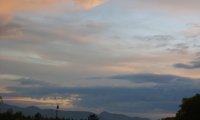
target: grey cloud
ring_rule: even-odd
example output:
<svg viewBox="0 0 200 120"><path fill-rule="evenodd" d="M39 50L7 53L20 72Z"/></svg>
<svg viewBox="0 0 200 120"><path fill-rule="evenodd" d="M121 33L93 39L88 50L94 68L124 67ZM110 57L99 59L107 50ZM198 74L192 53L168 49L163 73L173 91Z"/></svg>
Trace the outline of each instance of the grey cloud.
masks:
<svg viewBox="0 0 200 120"><path fill-rule="evenodd" d="M46 82L37 80L29 79L19 79L15 81L18 82L22 85L39 85L39 86L52 85Z"/></svg>
<svg viewBox="0 0 200 120"><path fill-rule="evenodd" d="M162 13L168 13L178 15L198 15L199 5L199 1L197 0L190 0L192 1L186 0L167 0L169 1L161 0L151 0L148 2L145 1L147 0L140 0L142 1L138 1L141 3L140 8L152 11L156 10Z"/></svg>
<svg viewBox="0 0 200 120"><path fill-rule="evenodd" d="M178 63L173 66L177 68L188 69L195 69L200 67L200 66L196 66L189 64Z"/></svg>
<svg viewBox="0 0 200 120"><path fill-rule="evenodd" d="M193 46L187 43L183 43L185 42L181 43L183 42L176 44L166 49L168 50L166 51L173 52L171 53L176 52L180 54L187 54L188 52L187 53L188 49L189 49Z"/></svg>
<svg viewBox="0 0 200 120"><path fill-rule="evenodd" d="M200 91L199 89L187 89L181 88L183 89L165 88L155 88L149 89L145 88L141 89L123 88L108 88L104 87L98 88L77 88L55 87L47 87L43 86L43 87L28 88L11 87L7 89L18 91L17 95L24 96L29 96L38 98L46 96L53 96L56 94L60 95L65 96L72 94L80 94L81 99L82 99L78 104L77 106L85 108L104 108L104 110L119 112L146 112L150 110L154 110L159 109L165 111L176 111L181 100L183 96L189 96L194 94Z"/></svg>
<svg viewBox="0 0 200 120"><path fill-rule="evenodd" d="M1 39L3 37L9 37L14 36L20 33L19 32L18 30L20 29L20 26L16 24L10 23L11 24L1 25L0 26L0 35Z"/></svg>
<svg viewBox="0 0 200 120"><path fill-rule="evenodd" d="M167 85L175 83L179 83L183 82L188 83L188 81L191 82L195 82L196 80L191 78L178 76L174 75L160 74L143 73L139 74L134 74L120 75L112 76L108 78L115 79L127 80L138 83L153 82L158 84L162 84Z"/></svg>
<svg viewBox="0 0 200 120"><path fill-rule="evenodd" d="M148 41L161 41L166 42L170 40L174 40L175 38L173 36L169 35L154 35L150 36L134 36L135 39L138 39Z"/></svg>
<svg viewBox="0 0 200 120"><path fill-rule="evenodd" d="M174 67L184 69L200 69L200 58L197 58L197 59L193 61L188 64L180 63L174 64Z"/></svg>
<svg viewBox="0 0 200 120"><path fill-rule="evenodd" d="M168 47L172 45L172 42L170 42L176 40L176 38L174 36L165 34L161 35L163 34L159 34L157 35L143 36L134 36L133 38L140 41L151 42L151 46L152 44L154 48L164 48Z"/></svg>
<svg viewBox="0 0 200 120"><path fill-rule="evenodd" d="M6 89L13 91L17 91L17 93L9 93L5 95L10 96L15 96L34 97L36 98L53 96L56 94L65 97L71 94L79 94L81 99L77 104L78 107L85 108L90 108L92 109L101 108L104 110L116 112L140 112L157 111L157 110L170 112L174 112L177 110L182 98L185 97L190 96L196 93L200 92L199 85L200 85L200 81L195 79L182 77L178 76L168 75L146 74L136 74L132 75L121 75L110 77L110 79L115 79L128 80L136 82L145 83L150 81L157 83L157 86L153 88L137 88L115 87L67 87L58 85L54 85L49 83L44 85L42 81L40 86L31 86L27 87L26 85L30 83L39 84L41 83L34 80L29 80L32 82L25 83L21 82L22 86L10 86Z"/></svg>

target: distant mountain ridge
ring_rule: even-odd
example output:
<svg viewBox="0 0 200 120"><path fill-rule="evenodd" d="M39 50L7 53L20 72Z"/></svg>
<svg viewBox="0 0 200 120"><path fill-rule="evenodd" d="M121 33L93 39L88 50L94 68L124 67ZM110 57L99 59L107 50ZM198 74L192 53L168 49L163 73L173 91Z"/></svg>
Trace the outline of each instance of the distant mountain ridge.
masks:
<svg viewBox="0 0 200 120"><path fill-rule="evenodd" d="M24 115L29 116L33 116L37 113L39 112L41 115L49 117L55 117L55 110L51 109L41 109L37 107L33 106L28 107L24 108L12 105L5 104L1 104L0 107L1 112L5 112L10 109L12 109L14 113L15 112L22 112ZM98 115L100 119L101 120L149 120L148 118L132 117L126 116L126 115L110 113L108 112L103 112ZM93 114L95 113L83 111L64 111L60 110L59 113L59 117L62 118L73 118L74 120L87 119L89 115Z"/></svg>

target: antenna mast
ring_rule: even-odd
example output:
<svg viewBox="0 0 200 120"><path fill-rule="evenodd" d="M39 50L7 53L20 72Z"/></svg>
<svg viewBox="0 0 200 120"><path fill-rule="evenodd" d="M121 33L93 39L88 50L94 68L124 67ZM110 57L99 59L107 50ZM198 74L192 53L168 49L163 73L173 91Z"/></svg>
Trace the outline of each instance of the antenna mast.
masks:
<svg viewBox="0 0 200 120"><path fill-rule="evenodd" d="M57 102L57 98L55 96L56 104L56 120L58 119L58 114L59 106Z"/></svg>
<svg viewBox="0 0 200 120"><path fill-rule="evenodd" d="M3 99L1 95L0 98L0 104L3 104Z"/></svg>
<svg viewBox="0 0 200 120"><path fill-rule="evenodd" d="M5 102L3 102L3 98L4 97L0 96L0 105L1 105ZM0 114L1 112L1 107L0 108Z"/></svg>

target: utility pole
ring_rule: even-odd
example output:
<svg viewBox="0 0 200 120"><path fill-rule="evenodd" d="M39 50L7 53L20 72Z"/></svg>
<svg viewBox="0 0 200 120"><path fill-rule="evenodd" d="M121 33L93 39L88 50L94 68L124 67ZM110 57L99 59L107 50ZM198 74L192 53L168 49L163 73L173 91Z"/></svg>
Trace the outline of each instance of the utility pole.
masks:
<svg viewBox="0 0 200 120"><path fill-rule="evenodd" d="M0 104L3 104L3 99L1 95L0 98Z"/></svg>
<svg viewBox="0 0 200 120"><path fill-rule="evenodd" d="M4 103L3 100L2 96L0 96L0 106ZM0 108L0 114L1 112L1 106Z"/></svg>
<svg viewBox="0 0 200 120"><path fill-rule="evenodd" d="M59 105L57 105L56 110L56 120L58 119L58 115Z"/></svg>
<svg viewBox="0 0 200 120"><path fill-rule="evenodd" d="M58 119L58 116L59 106L57 102L57 98L55 96L56 104L56 120Z"/></svg>

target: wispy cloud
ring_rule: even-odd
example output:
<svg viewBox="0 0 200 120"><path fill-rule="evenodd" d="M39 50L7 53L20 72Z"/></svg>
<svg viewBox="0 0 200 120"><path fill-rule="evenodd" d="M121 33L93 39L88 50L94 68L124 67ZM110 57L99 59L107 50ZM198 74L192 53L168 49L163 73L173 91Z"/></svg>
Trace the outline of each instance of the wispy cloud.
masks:
<svg viewBox="0 0 200 120"><path fill-rule="evenodd" d="M23 76L18 75L10 74L0 74L0 80L16 80L24 78L28 78Z"/></svg>
<svg viewBox="0 0 200 120"><path fill-rule="evenodd" d="M22 61L30 63L43 65L58 66L66 65L69 63L66 61L59 61L53 60L46 58L43 57L35 53L18 52L16 51L1 51L0 54L2 56L6 59L14 60L15 62L15 60L18 61Z"/></svg>
<svg viewBox="0 0 200 120"><path fill-rule="evenodd" d="M183 16L186 15L190 16L191 15L196 15L198 14L199 6L199 1L197 0L168 0L169 1L163 0L150 0L148 3L146 0L142 0L138 2L135 2L140 5L141 8L149 10L158 11L163 13L167 13L167 14Z"/></svg>
<svg viewBox="0 0 200 120"><path fill-rule="evenodd" d="M75 102L79 101L80 100L78 95L74 95L76 94L72 95L69 95L69 96L65 98L59 97L55 98L57 97L53 98L55 97L36 98L26 97L8 97L4 98L5 101L11 103L25 104L29 105L32 104L36 104L41 107L45 107L50 108L48 107L53 107L57 104L59 104L61 106L61 110L63 108L67 109L65 108L72 108Z"/></svg>

